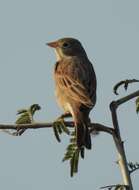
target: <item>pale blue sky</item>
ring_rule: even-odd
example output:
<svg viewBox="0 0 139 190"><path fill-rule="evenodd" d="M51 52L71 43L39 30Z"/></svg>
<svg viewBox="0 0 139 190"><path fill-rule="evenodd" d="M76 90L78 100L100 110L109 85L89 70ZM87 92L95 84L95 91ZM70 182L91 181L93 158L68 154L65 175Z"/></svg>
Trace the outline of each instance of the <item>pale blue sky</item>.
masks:
<svg viewBox="0 0 139 190"><path fill-rule="evenodd" d="M51 0L0 0L0 86L1 90L0 97L0 123L11 123L15 121L16 115L16 111L20 108L26 107L34 103L39 103L43 109L36 115L36 119L40 121L53 121L61 112L56 103L54 95L53 69L55 61L54 52L44 44L61 37L69 36L77 38L82 42L90 59L94 65L98 80L97 105L91 113L91 119L95 122L99 122L111 126L111 120L109 108L109 102L116 98L112 92L112 88L115 83L123 79L130 78L139 78L139 71L138 67L139 61L139 1L135 0L91 0L81 1L69 0L71 1L61 0L57 1ZM117 160L115 147L111 137L106 134L101 134L92 140L93 144L93 150L87 152L85 160L81 161L79 172L74 178L70 179L69 172L68 163L61 162L68 140L63 138L63 144L58 144L53 136L52 130L48 129L40 130L29 130L21 137L12 137L4 133L0 133L0 188L4 190L14 190L63 189L91 189L95 190L102 186L121 182L118 167L115 162ZM138 139L139 129L139 119L135 112L134 100L120 108L118 113L123 140L125 141L126 151L128 155L129 161L139 161ZM138 173L133 175L134 188L137 189L139 185ZM128 91L131 92L139 87L138 83L137 85L132 84ZM122 96L127 94L124 90L120 89L120 95Z"/></svg>

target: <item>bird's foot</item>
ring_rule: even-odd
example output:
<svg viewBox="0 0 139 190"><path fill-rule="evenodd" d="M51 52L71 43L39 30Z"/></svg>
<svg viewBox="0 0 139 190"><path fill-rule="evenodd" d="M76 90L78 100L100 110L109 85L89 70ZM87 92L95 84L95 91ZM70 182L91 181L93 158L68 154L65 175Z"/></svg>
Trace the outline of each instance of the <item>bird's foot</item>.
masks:
<svg viewBox="0 0 139 190"><path fill-rule="evenodd" d="M57 118L59 119L63 119L64 120L66 118L72 117L71 113L67 112L63 114L59 117Z"/></svg>

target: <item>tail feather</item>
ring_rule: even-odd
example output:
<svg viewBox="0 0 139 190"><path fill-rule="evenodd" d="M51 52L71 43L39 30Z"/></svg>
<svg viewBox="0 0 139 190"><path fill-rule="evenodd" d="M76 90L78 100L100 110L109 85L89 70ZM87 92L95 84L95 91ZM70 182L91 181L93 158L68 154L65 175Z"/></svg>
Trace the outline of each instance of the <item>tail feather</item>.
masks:
<svg viewBox="0 0 139 190"><path fill-rule="evenodd" d="M91 149L92 147L91 140L91 136L89 131L88 126L86 126L85 137L85 146L87 149Z"/></svg>
<svg viewBox="0 0 139 190"><path fill-rule="evenodd" d="M76 134L77 142L77 146L80 148L84 146L88 149L91 149L91 136L89 131L88 126L86 123L82 122L78 123L77 122L76 129Z"/></svg>

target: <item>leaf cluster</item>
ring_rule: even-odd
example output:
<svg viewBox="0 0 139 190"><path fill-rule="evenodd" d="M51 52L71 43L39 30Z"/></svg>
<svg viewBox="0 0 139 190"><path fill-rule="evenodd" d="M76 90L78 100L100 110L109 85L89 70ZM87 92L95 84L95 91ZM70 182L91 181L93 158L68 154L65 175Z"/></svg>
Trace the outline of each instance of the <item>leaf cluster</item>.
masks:
<svg viewBox="0 0 139 190"><path fill-rule="evenodd" d="M136 100L136 112L139 113L139 96Z"/></svg>
<svg viewBox="0 0 139 190"><path fill-rule="evenodd" d="M16 121L15 123L18 124L26 124L34 122L33 121L33 117L36 111L40 110L41 108L38 104L34 104L32 105L27 109L21 109L17 111L17 115L19 115L19 116Z"/></svg>
<svg viewBox="0 0 139 190"><path fill-rule="evenodd" d="M72 136L70 140L70 144L67 147L66 152L62 161L64 162L65 161L69 161L70 165L70 176L73 177L78 171L79 159L81 155L81 158L84 158L84 151L85 151L84 147L83 147L79 149L77 146L76 141L76 136L75 132L76 131L72 132L71 136Z"/></svg>
<svg viewBox="0 0 139 190"><path fill-rule="evenodd" d="M130 174L131 173L132 173L137 170L139 169L139 163L138 162L134 163L133 162L129 162L128 165Z"/></svg>
<svg viewBox="0 0 139 190"><path fill-rule="evenodd" d="M63 133L67 133L65 134L70 135L70 131L66 125L65 124L63 119L60 118L54 122L53 125L53 130L55 137L58 142L61 142L60 135Z"/></svg>
<svg viewBox="0 0 139 190"><path fill-rule="evenodd" d="M34 123L34 119L33 117L36 111L40 110L42 108L38 105L40 104L35 104L31 105L28 109L22 109L18 110L17 114L18 116L18 117L15 123L18 125L19 124L27 124ZM15 135L17 135L15 136L22 135L24 133L25 129L22 129L20 128L16 130L18 131L12 134Z"/></svg>

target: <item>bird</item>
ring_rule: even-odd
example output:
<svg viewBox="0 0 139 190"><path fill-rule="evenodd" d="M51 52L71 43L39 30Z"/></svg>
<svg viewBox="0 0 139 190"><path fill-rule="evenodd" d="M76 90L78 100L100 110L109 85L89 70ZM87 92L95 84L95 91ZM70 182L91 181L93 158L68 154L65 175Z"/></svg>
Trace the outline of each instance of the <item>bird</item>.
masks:
<svg viewBox="0 0 139 190"><path fill-rule="evenodd" d="M58 104L63 108L65 116L71 116L73 119L75 127L76 141L77 146L79 149L84 148L91 149L92 145L91 140L91 136L89 131L90 121L89 114L92 109L96 103L96 94L97 82L95 73L94 68L87 55L84 48L79 40L74 38L66 37L50 42L46 44L54 49L56 54L56 61L54 69L55 92Z"/></svg>

